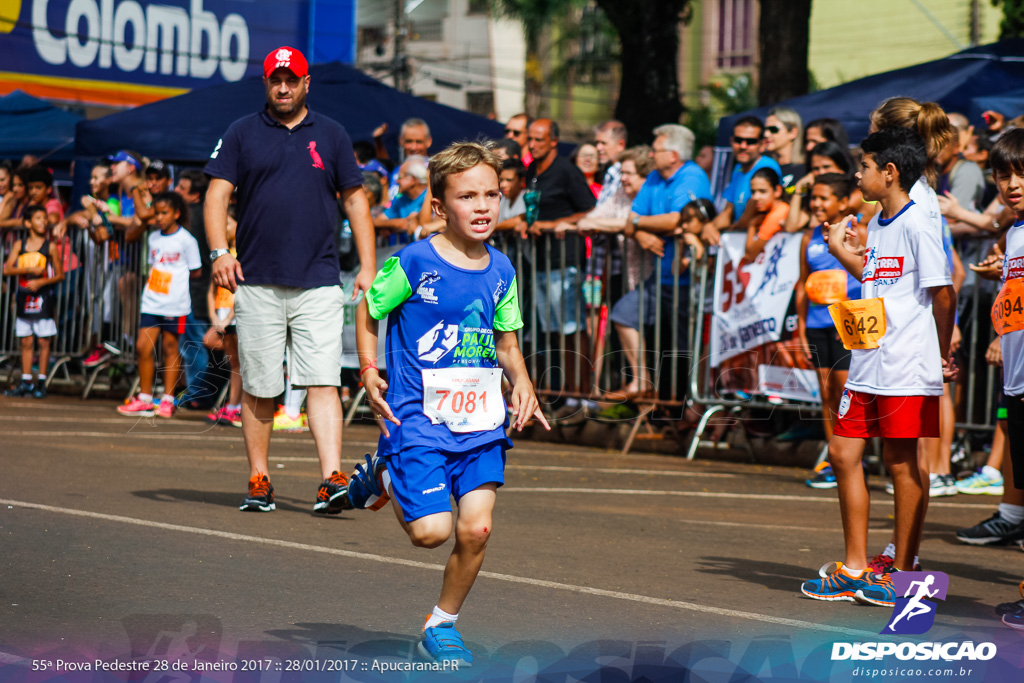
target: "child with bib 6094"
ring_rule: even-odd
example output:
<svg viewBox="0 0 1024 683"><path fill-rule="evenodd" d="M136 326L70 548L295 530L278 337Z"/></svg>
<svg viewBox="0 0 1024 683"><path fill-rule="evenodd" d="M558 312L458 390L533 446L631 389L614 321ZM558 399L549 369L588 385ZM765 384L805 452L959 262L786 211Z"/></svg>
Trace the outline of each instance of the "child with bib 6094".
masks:
<svg viewBox="0 0 1024 683"><path fill-rule="evenodd" d="M148 261L150 272L142 295L140 325L137 346L140 392L126 404L118 407L118 413L128 416L156 416L172 418L175 410L174 393L180 370L178 339L185 331L186 320L191 311L189 279L201 277L201 265L198 242L181 224L189 215L183 199L175 192L164 192L153 197L154 224L160 231L148 234ZM164 370L164 394L158 404L154 403L152 395L155 375L155 346L162 338Z"/></svg>
<svg viewBox="0 0 1024 683"><path fill-rule="evenodd" d="M1013 487L1024 490L1024 129L1014 128L1001 135L990 153L990 167L999 192L1000 202L1015 213L1015 221L984 261L970 267L984 278L1001 280L1001 287L991 311L991 319L999 339L1003 364L1003 391L1006 402L1007 433ZM1003 624L1024 632L1024 599L998 605L995 611L1002 616ZM1024 580L1019 586L1020 594L1024 598Z"/></svg>
<svg viewBox="0 0 1024 683"><path fill-rule="evenodd" d="M862 281L861 299L834 303L829 310L845 348L851 349L850 368L829 447L829 459L837 480L845 544L845 560L822 566L818 578L802 583L802 593L815 599L892 606L896 597L890 572L912 569L923 522L922 498L924 493L917 457L917 439L939 437L939 404L944 382L954 378L956 370L949 359L956 299L941 236L926 212L909 198L909 191L926 167L925 144L915 132L901 128L889 128L869 135L862 143L863 157L857 178L866 201L878 201L882 209L869 222L866 248L860 241L852 215L838 223L827 223L829 250L846 270ZM882 438L884 462L893 479L895 503L895 562L881 575L868 570L866 551L869 511L869 494L861 466L866 440L875 437Z"/></svg>
<svg viewBox="0 0 1024 683"><path fill-rule="evenodd" d="M502 392L502 374L512 386L509 404L518 431L534 416L548 429L515 336L522 323L515 270L506 256L485 243L498 224L500 161L490 148L474 143L457 143L431 159L430 171L433 211L446 222L445 231L406 247L386 262L357 311L357 341L362 380L382 433L376 454L350 476L347 503L356 508L380 509L390 498L399 522L415 546L434 549L447 541L453 529L452 496L458 503L455 544L445 570L440 596L424 625L419 651L425 658L455 666L469 666L473 659L454 624L479 571L491 531L496 492L504 481L505 452L511 445L505 431L509 418ZM388 383L378 374L376 354L379 319L389 316L386 340Z"/></svg>

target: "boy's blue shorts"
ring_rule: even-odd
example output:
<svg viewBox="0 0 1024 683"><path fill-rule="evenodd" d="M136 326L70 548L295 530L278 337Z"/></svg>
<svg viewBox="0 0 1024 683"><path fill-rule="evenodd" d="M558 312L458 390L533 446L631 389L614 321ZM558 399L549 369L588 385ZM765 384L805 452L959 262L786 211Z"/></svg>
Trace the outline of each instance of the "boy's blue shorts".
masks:
<svg viewBox="0 0 1024 683"><path fill-rule="evenodd" d="M387 464L392 484L392 494L404 513L404 518L408 522L439 512L451 512L450 496L454 496L457 502L465 494L487 483L504 484L505 446L504 441L497 441L468 451L450 452L427 446L414 446L387 457Z"/></svg>

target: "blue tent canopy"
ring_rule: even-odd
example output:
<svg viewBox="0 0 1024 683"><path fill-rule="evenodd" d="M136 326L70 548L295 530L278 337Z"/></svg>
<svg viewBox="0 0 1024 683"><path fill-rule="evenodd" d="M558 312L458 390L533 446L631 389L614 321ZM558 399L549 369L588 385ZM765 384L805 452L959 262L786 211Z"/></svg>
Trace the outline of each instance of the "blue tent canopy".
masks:
<svg viewBox="0 0 1024 683"><path fill-rule="evenodd" d="M231 122L263 108L265 102L264 87L259 77L194 90L179 96L79 124L75 144L75 157L90 160L124 148L133 149L149 157L182 164L204 164ZM383 141L396 159L398 134L402 122L411 117L423 118L430 126L433 142L430 153L439 151L452 142L481 136L501 138L504 126L495 121L400 92L349 66L335 62L311 66L308 101L310 108L342 123L353 140L370 139L374 128L388 122L389 130Z"/></svg>
<svg viewBox="0 0 1024 683"><path fill-rule="evenodd" d="M0 158L19 159L28 153L49 161L70 161L73 157L73 143L75 135L75 126L82 117L59 108L45 101L31 96L17 89L0 99Z"/></svg>
<svg viewBox="0 0 1024 683"><path fill-rule="evenodd" d="M971 122L978 127L984 127L979 115L984 109L973 110L972 103L976 98L996 95L1024 88L1024 39L1013 39L967 49L942 59L867 77L831 88L721 119L718 127L717 144L728 148L734 122L743 115L755 115L763 120L773 106L784 106L796 110L805 123L818 118L834 118L839 120L849 133L851 143L856 144L867 135L870 113L884 99L894 96L908 96L921 101L937 101L946 111L962 113L971 117ZM1009 118L1024 111L1004 112Z"/></svg>
<svg viewBox="0 0 1024 683"><path fill-rule="evenodd" d="M1024 88L1016 90L983 97L973 98L968 116L971 121L981 121L983 112L991 110L1003 114L1007 120L1024 114Z"/></svg>

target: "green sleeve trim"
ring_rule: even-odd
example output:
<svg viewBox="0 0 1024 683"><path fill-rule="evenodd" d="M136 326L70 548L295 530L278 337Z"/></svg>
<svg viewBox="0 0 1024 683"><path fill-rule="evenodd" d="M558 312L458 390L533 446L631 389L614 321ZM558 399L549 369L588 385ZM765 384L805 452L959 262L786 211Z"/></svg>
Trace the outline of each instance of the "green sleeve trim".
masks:
<svg viewBox="0 0 1024 683"><path fill-rule="evenodd" d="M508 291L498 305L495 312L494 329L497 331L512 331L517 330L523 327L523 323L520 303L518 293L517 279L515 276Z"/></svg>
<svg viewBox="0 0 1024 683"><path fill-rule="evenodd" d="M381 320L393 310L410 298L413 292L407 276L403 269L397 256L392 256L387 260L382 268L377 274L369 293L366 295L370 316L377 320Z"/></svg>

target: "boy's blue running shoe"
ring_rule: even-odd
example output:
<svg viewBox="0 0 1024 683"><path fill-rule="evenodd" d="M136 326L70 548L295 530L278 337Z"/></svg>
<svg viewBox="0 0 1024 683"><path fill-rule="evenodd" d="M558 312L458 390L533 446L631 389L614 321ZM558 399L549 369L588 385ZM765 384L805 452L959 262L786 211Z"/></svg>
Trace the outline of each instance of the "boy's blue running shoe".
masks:
<svg viewBox="0 0 1024 683"><path fill-rule="evenodd" d="M827 461L823 461L819 465L815 467L813 476L805 481L806 485L812 488L820 489L837 488L837 483L835 474Z"/></svg>
<svg viewBox="0 0 1024 683"><path fill-rule="evenodd" d="M870 580L867 585L858 590L855 595L855 600L861 604L891 607L895 606L896 592L891 579L891 574L899 570L891 568L880 574L870 573Z"/></svg>
<svg viewBox="0 0 1024 683"><path fill-rule="evenodd" d="M365 454L366 465L358 464L350 476L348 486L348 503L355 508L376 511L384 507L390 499L384 480L386 469L386 461L375 453L373 456Z"/></svg>
<svg viewBox="0 0 1024 683"><path fill-rule="evenodd" d="M466 648L461 636L452 622L444 622L436 626L426 629L423 638L418 645L418 650L422 656L436 662L452 662L459 667L471 667L473 659L472 653Z"/></svg>
<svg viewBox="0 0 1024 683"><path fill-rule="evenodd" d="M1024 631L1024 614L1020 613L1009 613L1002 616L1002 622L1009 627L1019 631Z"/></svg>
<svg viewBox="0 0 1024 683"><path fill-rule="evenodd" d="M804 582L801 586L801 592L809 597L819 600L832 601L845 601L854 602L857 591L868 586L870 582L871 573L866 571L858 578L849 577L842 569L843 564L837 561L824 565L819 571L819 578Z"/></svg>

